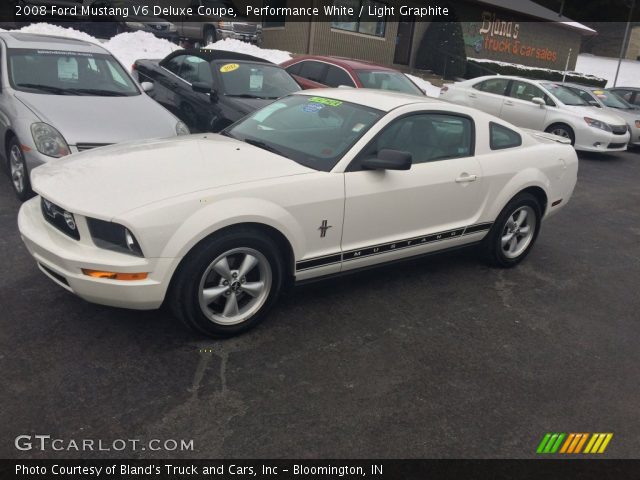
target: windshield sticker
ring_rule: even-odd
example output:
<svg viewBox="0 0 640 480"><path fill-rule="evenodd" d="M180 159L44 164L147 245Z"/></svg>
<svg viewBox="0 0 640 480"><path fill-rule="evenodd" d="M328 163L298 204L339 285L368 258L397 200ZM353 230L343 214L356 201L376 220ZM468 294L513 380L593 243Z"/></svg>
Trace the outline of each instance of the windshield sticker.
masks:
<svg viewBox="0 0 640 480"><path fill-rule="evenodd" d="M231 72L237 70L240 66L239 64L235 63L229 63L231 64L227 64L223 65L220 69L220 72L225 73Z"/></svg>
<svg viewBox="0 0 640 480"><path fill-rule="evenodd" d="M593 91L594 94L599 95L603 95L604 93L604 91L600 90L597 90Z"/></svg>
<svg viewBox="0 0 640 480"><path fill-rule="evenodd" d="M318 103L329 106L336 107L342 105L343 102L322 97L311 97L308 102L313 102Z"/></svg>
<svg viewBox="0 0 640 480"><path fill-rule="evenodd" d="M286 108L287 105L281 102L275 102L265 107L254 114L252 118L258 122L262 122L266 119L273 113L283 108Z"/></svg>
<svg viewBox="0 0 640 480"><path fill-rule="evenodd" d="M356 133L361 131L365 126L366 125L362 123L358 123L354 125L352 129L352 132L356 132Z"/></svg>
<svg viewBox="0 0 640 480"><path fill-rule="evenodd" d="M72 57L63 57L58 60L58 78L61 80L78 80L78 63L76 59Z"/></svg>
<svg viewBox="0 0 640 480"><path fill-rule="evenodd" d="M316 103L308 103L310 104L303 105L302 111L309 113L316 113L321 110L324 106L322 104Z"/></svg>
<svg viewBox="0 0 640 480"><path fill-rule="evenodd" d="M264 79L262 72L257 72L259 73L252 73L249 78L249 88L250 90L254 90L261 91L263 87L263 77Z"/></svg>
<svg viewBox="0 0 640 480"><path fill-rule="evenodd" d="M47 55L70 56L93 57L95 56L91 53L83 52L63 51L43 50L37 50L37 54L42 55ZM32 50L28 50L26 51L32 52Z"/></svg>

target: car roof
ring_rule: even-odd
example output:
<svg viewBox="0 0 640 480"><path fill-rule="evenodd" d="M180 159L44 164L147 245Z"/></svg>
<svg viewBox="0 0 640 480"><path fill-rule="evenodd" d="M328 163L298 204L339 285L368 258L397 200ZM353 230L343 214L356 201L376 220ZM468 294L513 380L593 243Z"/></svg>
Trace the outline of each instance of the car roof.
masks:
<svg viewBox="0 0 640 480"><path fill-rule="evenodd" d="M294 58L293 61L310 60L315 60L322 61L344 67L350 68L356 70L371 70L392 71L394 72L399 71L392 68L371 62L349 58L336 56L308 55L303 55Z"/></svg>
<svg viewBox="0 0 640 480"><path fill-rule="evenodd" d="M71 51L87 53L109 53L106 49L94 43L78 39L49 35L36 34L19 32L0 32L0 38L4 40L7 48L12 48L35 49L50 50Z"/></svg>
<svg viewBox="0 0 640 480"><path fill-rule="evenodd" d="M443 101L432 97L425 97L384 90L361 88L327 88L325 89L319 89L303 90L292 93L296 95L317 96L353 103L370 107L387 112L399 107L406 105L419 103L428 104L435 107L438 107L445 104ZM451 104L446 103L446 105L451 106Z"/></svg>
<svg viewBox="0 0 640 480"><path fill-rule="evenodd" d="M178 50L169 55L167 58L184 54L196 56L208 60L206 61L221 60L227 60L248 61L276 65L266 59L246 54L231 51L203 48L201 49L190 49Z"/></svg>

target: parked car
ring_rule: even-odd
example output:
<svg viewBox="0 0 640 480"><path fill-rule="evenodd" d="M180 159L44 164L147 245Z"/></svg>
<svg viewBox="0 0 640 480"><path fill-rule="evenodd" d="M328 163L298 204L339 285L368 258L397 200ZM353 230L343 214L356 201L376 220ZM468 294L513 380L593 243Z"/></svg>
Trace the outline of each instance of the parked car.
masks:
<svg viewBox="0 0 640 480"><path fill-rule="evenodd" d="M249 329L263 319L285 285L429 253L479 243L484 256L495 266L512 267L524 259L533 247L543 221L567 205L577 181L577 155L567 139L540 132L525 131L484 112L432 99L365 89L328 89L297 92L254 112L217 135L208 133L172 140L115 146L53 162L32 171L33 186L40 196L22 205L18 220L21 236L43 272L57 284L91 302L136 309L155 309L165 302L188 325L211 336L231 336Z"/></svg>
<svg viewBox="0 0 640 480"><path fill-rule="evenodd" d="M607 90L619 96L632 105L640 108L640 88L634 87L615 87L607 89Z"/></svg>
<svg viewBox="0 0 640 480"><path fill-rule="evenodd" d="M294 79L281 67L263 59L234 52L206 49L176 51L162 60L137 60L133 68L141 82L151 82L155 85L149 95L176 115L194 132L217 132L249 113L262 107L276 99L300 89Z"/></svg>
<svg viewBox="0 0 640 480"><path fill-rule="evenodd" d="M181 37L200 46L206 46L217 41L229 38L243 41L258 45L262 44L263 36L262 25L242 17L236 13L236 17L228 15L222 16L207 15L207 12L221 11L217 9L231 9L235 12L240 12L230 0L189 0L188 5L193 8L195 14L175 22ZM203 12L203 15L197 15L198 11ZM173 6L179 6L175 2Z"/></svg>
<svg viewBox="0 0 640 480"><path fill-rule="evenodd" d="M640 109L636 108L614 93L598 87L588 86L576 84L563 84L568 88L578 95L591 106L597 108L602 108L608 110L612 113L619 116L625 120L630 134L629 145L640 145Z"/></svg>
<svg viewBox="0 0 640 480"><path fill-rule="evenodd" d="M112 55L99 45L74 39L14 32L0 32L1 71L0 120L0 134L5 143L3 152L16 194L22 201L30 196L29 172L35 167L55 158L109 144L154 137L165 137L188 133L186 126L173 115L148 97L143 90Z"/></svg>
<svg viewBox="0 0 640 480"><path fill-rule="evenodd" d="M551 81L541 81L509 76L485 76L452 84L444 85L441 90L440 98L455 103L472 107L497 116L518 126L552 133L569 139L576 150L599 152L625 151L630 137L625 120L608 112L596 111L585 101L565 86Z"/></svg>
<svg viewBox="0 0 640 480"><path fill-rule="evenodd" d="M301 55L281 64L296 80L303 88L336 87L344 86L356 88L369 88L396 91L409 94L420 95L426 95L423 91L405 75L401 72L391 68L369 62L339 57L311 55Z"/></svg>

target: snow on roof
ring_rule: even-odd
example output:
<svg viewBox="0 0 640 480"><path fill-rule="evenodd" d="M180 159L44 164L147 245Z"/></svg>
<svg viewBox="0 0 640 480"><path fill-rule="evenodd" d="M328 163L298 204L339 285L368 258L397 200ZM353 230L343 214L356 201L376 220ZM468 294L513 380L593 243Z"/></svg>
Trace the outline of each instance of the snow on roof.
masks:
<svg viewBox="0 0 640 480"><path fill-rule="evenodd" d="M530 0L476 0L477 2L493 6L502 9L508 10L539 19L558 23L564 27L579 31L583 35L596 35L596 31L586 26L545 7Z"/></svg>

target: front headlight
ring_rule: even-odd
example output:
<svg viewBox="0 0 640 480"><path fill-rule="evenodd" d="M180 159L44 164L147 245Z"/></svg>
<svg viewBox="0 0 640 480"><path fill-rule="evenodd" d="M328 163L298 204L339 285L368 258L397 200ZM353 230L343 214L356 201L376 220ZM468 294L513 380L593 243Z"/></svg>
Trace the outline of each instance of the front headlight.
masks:
<svg viewBox="0 0 640 480"><path fill-rule="evenodd" d="M109 222L87 217L87 222L93 241L98 247L143 257L141 248L133 234L125 227L117 223Z"/></svg>
<svg viewBox="0 0 640 480"><path fill-rule="evenodd" d="M185 123L181 121L179 121L176 125L176 132L178 136L189 135L191 133L189 129Z"/></svg>
<svg viewBox="0 0 640 480"><path fill-rule="evenodd" d="M55 158L59 158L71 154L70 150L63 136L53 127L45 123L38 122L31 125L31 132L36 147L39 152L47 156Z"/></svg>
<svg viewBox="0 0 640 480"><path fill-rule="evenodd" d="M610 132L612 131L610 125L604 122L588 117L584 117L584 119L589 126Z"/></svg>
<svg viewBox="0 0 640 480"><path fill-rule="evenodd" d="M144 30L147 28L145 24L140 22L125 22L125 25L129 28L135 30Z"/></svg>

